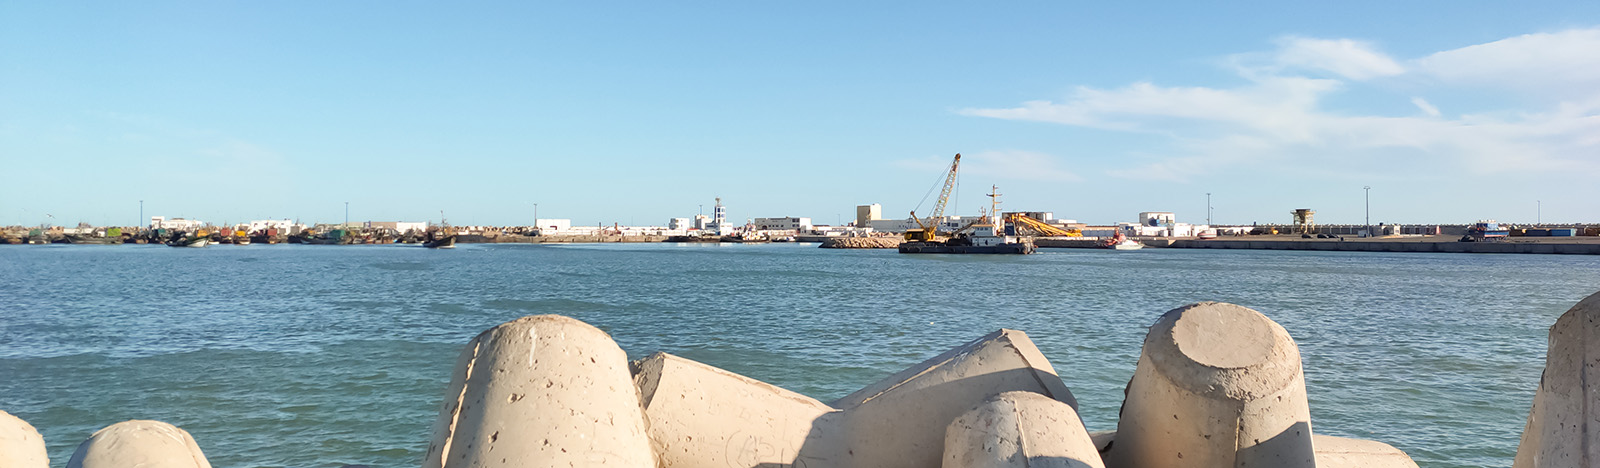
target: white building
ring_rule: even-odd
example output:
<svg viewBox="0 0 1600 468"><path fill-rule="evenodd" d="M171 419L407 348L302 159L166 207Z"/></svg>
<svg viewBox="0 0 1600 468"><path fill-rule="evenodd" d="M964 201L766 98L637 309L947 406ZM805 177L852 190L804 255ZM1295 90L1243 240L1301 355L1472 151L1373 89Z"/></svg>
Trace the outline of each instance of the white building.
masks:
<svg viewBox="0 0 1600 468"><path fill-rule="evenodd" d="M720 197L717 197L713 217L711 222L707 227L708 230L720 235L725 234L725 230L728 228L727 224L726 207L720 203Z"/></svg>
<svg viewBox="0 0 1600 468"><path fill-rule="evenodd" d="M1176 224L1174 212L1141 212L1138 217L1139 221L1138 224L1142 226L1171 226Z"/></svg>
<svg viewBox="0 0 1600 468"><path fill-rule="evenodd" d="M882 219L882 208L880 204L872 204L868 205L858 205L856 208L856 219L855 226L863 228L867 228L871 227L873 222Z"/></svg>
<svg viewBox="0 0 1600 468"><path fill-rule="evenodd" d="M557 234L573 230L570 219L535 219L536 226L541 235Z"/></svg>
<svg viewBox="0 0 1600 468"><path fill-rule="evenodd" d="M694 217L693 223L693 229L699 230L703 230L707 229L710 223L707 215L699 214Z"/></svg>
<svg viewBox="0 0 1600 468"><path fill-rule="evenodd" d="M668 228L671 230L686 230L691 227L691 222L690 218L671 218L668 224Z"/></svg>
<svg viewBox="0 0 1600 468"><path fill-rule="evenodd" d="M363 227L368 228L391 229L403 233L413 230L420 232L425 231L427 227L427 222L372 222L370 221L365 223Z"/></svg>
<svg viewBox="0 0 1600 468"><path fill-rule="evenodd" d="M912 229L920 229L920 225L911 218L894 220L872 220L870 227L873 231L903 233ZM977 216L947 216L936 220L939 232L951 232L976 221L981 220L985 217Z"/></svg>
<svg viewBox="0 0 1600 468"><path fill-rule="evenodd" d="M294 223L287 218L282 220L257 220L249 222L244 229L248 232L254 232L265 229L275 228L283 232L294 232Z"/></svg>
<svg viewBox="0 0 1600 468"><path fill-rule="evenodd" d="M182 218L176 218L168 219L163 216L151 216L150 229L166 229L186 231L191 230L196 230L205 226L205 222L198 220L189 220Z"/></svg>
<svg viewBox="0 0 1600 468"><path fill-rule="evenodd" d="M812 228L812 222L811 218L805 217L781 217L779 218L754 218L751 223L756 230L808 230Z"/></svg>

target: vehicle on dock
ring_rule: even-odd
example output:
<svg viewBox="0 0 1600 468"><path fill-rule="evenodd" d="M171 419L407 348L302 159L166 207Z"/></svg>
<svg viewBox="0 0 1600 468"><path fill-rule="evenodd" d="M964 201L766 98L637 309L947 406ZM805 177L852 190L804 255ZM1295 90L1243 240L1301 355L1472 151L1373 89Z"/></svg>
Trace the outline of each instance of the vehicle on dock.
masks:
<svg viewBox="0 0 1600 468"><path fill-rule="evenodd" d="M1459 240L1465 242L1474 242L1497 241L1508 237L1510 233L1509 229L1492 220L1482 220L1468 227L1466 235Z"/></svg>

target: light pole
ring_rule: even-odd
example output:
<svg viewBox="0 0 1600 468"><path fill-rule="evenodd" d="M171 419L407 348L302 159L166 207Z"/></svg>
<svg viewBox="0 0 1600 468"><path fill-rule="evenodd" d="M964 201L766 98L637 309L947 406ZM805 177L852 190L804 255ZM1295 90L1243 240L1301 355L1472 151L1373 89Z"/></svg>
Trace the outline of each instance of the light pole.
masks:
<svg viewBox="0 0 1600 468"><path fill-rule="evenodd" d="M1369 236L1371 235L1370 228L1370 186L1364 186L1363 188L1365 192L1365 203L1366 207L1365 224L1369 232Z"/></svg>
<svg viewBox="0 0 1600 468"><path fill-rule="evenodd" d="M1536 200L1536 224L1542 224L1542 200Z"/></svg>
<svg viewBox="0 0 1600 468"><path fill-rule="evenodd" d="M539 219L537 215L538 209L538 203L533 203L535 219L534 217L534 226L537 230L539 227Z"/></svg>
<svg viewBox="0 0 1600 468"><path fill-rule="evenodd" d="M139 218L138 223L143 223L144 218L143 213L143 200L139 200L140 208L140 214ZM136 224L135 226L140 226L140 224Z"/></svg>
<svg viewBox="0 0 1600 468"><path fill-rule="evenodd" d="M1212 214L1211 195L1213 195L1210 192L1206 193L1207 197L1207 224L1209 227L1212 223Z"/></svg>
<svg viewBox="0 0 1600 468"><path fill-rule="evenodd" d="M348 221L349 217L348 214L349 202L344 202L345 206L345 219L343 228L348 229L349 225Z"/></svg>

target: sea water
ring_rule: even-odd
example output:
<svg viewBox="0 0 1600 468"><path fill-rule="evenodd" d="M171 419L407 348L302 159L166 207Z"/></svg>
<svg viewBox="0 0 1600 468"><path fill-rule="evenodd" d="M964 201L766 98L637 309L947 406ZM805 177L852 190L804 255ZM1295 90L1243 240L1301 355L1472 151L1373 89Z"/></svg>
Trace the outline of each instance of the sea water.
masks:
<svg viewBox="0 0 1600 468"><path fill-rule="evenodd" d="M592 244L584 245L463 245L452 251L403 246L220 245L197 250L152 246L0 246L0 409L27 420L44 434L54 466L64 466L75 446L101 427L128 419L159 419L191 431L215 467L368 465L398 467L418 466L461 345L486 328L527 314L563 314L607 330L633 358L664 350L829 401L998 328L1022 329L1033 339L1078 398L1089 430L1112 430L1147 328L1165 311L1197 301L1226 301L1256 309L1284 326L1300 345L1316 433L1385 441L1411 454L1424 468L1509 466L1543 365L1548 328L1559 314L1600 288L1600 257L1572 256L1149 249L1138 251L1044 249L1037 255L901 255L889 250L819 250L816 245Z"/></svg>

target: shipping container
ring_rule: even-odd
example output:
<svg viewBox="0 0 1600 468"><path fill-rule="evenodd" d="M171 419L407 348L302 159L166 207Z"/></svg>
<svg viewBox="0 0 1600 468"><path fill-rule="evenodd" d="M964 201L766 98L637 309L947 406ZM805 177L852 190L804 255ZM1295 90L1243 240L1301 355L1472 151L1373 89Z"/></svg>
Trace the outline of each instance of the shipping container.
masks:
<svg viewBox="0 0 1600 468"><path fill-rule="evenodd" d="M1576 236L1576 230L1572 228L1560 228L1556 229L1549 229L1549 236L1562 237L1569 237Z"/></svg>

